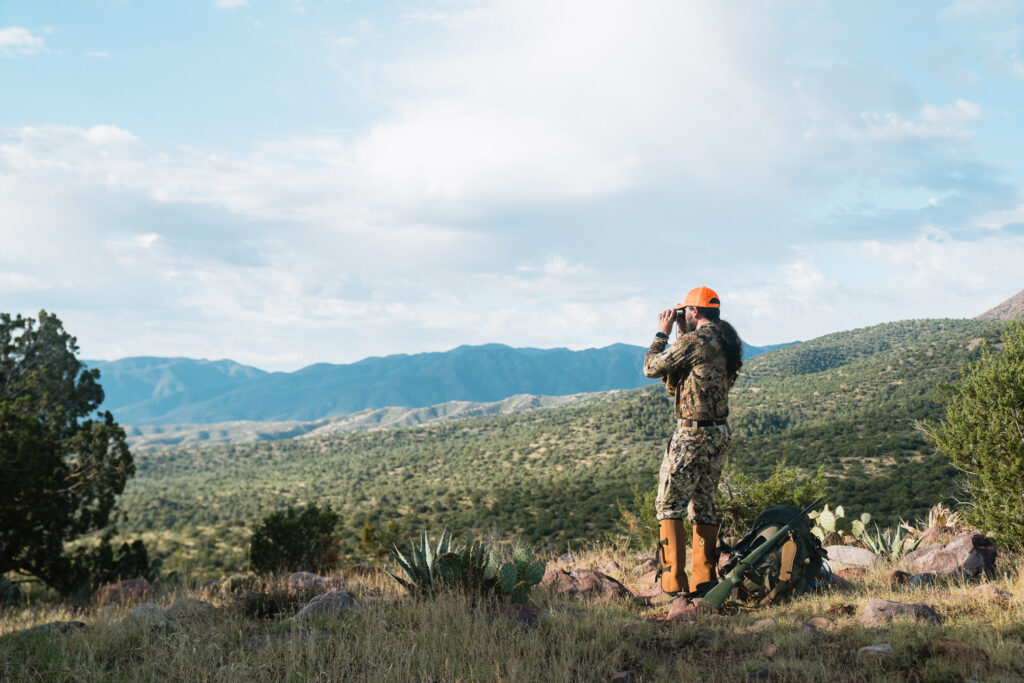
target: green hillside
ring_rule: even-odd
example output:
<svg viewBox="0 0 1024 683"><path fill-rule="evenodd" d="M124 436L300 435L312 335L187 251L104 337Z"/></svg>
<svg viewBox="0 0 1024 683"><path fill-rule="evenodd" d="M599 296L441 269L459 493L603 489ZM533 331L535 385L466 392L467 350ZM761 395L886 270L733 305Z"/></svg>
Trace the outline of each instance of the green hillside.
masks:
<svg viewBox="0 0 1024 683"><path fill-rule="evenodd" d="M667 400L659 386L596 396L594 400L527 414L440 423L405 429L215 447L137 453L138 472L122 499L130 518L121 531L144 534L171 566L212 573L238 567L244 556L248 525L284 504L330 503L344 514L346 530L343 550L358 561L355 539L367 518L378 525L394 519L406 530L472 527L521 536L525 541L558 549L613 529L618 502L630 499L632 486L653 487L662 452L673 425ZM884 522L913 517L952 493L952 470L942 458L932 455L913 426L913 420L940 415L934 392L938 383L955 380L960 366L977 355L981 338L996 339L999 322L919 319L834 334L760 356L747 363L733 394L733 462L745 472L768 473L781 458L810 472L824 464L835 500L854 512L869 511Z"/></svg>

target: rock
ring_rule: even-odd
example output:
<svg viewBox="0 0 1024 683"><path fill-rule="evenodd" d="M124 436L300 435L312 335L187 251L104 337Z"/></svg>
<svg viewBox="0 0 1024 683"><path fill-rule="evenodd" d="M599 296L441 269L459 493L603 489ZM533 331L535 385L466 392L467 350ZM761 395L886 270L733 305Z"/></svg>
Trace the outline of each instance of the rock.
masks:
<svg viewBox="0 0 1024 683"><path fill-rule="evenodd" d="M296 592L314 592L343 591L346 587L345 583L340 579L333 577L324 577L308 572L296 572L289 575L286 580L286 584L289 590Z"/></svg>
<svg viewBox="0 0 1024 683"><path fill-rule="evenodd" d="M168 622L167 610L151 602L147 602L134 608L126 617L146 626L153 627L162 627L167 626Z"/></svg>
<svg viewBox="0 0 1024 683"><path fill-rule="evenodd" d="M540 615L537 610L526 605L514 603L507 606L502 612L502 616L514 622L525 631L531 631L538 627Z"/></svg>
<svg viewBox="0 0 1024 683"><path fill-rule="evenodd" d="M816 629L824 631L829 631L833 630L837 627L835 622L825 617L815 617L809 620L809 624L815 627Z"/></svg>
<svg viewBox="0 0 1024 683"><path fill-rule="evenodd" d="M715 614L719 610L713 606L703 602L701 598L688 599L686 598L680 598L670 603L668 614L666 617L666 621L695 621L699 615Z"/></svg>
<svg viewBox="0 0 1024 683"><path fill-rule="evenodd" d="M343 591L334 590L318 595L308 602L292 619L299 623L318 618L325 615L335 615L340 614L356 606L356 601L352 596Z"/></svg>
<svg viewBox="0 0 1024 683"><path fill-rule="evenodd" d="M867 567L853 566L855 567L846 567L835 572L834 575L838 576L848 581L856 579L862 579L867 573Z"/></svg>
<svg viewBox="0 0 1024 683"><path fill-rule="evenodd" d="M764 618L755 622L749 627L748 631L754 632L766 630L774 628L777 626L777 621L773 618Z"/></svg>
<svg viewBox="0 0 1024 683"><path fill-rule="evenodd" d="M635 567L630 571L634 574L647 574L658 569L658 563L653 559L648 559Z"/></svg>
<svg viewBox="0 0 1024 683"><path fill-rule="evenodd" d="M771 658L775 657L778 653L779 649L775 643L771 643L762 649L761 654L767 658Z"/></svg>
<svg viewBox="0 0 1024 683"><path fill-rule="evenodd" d="M615 674L609 679L609 683L634 683L634 678L631 672L619 672Z"/></svg>
<svg viewBox="0 0 1024 683"><path fill-rule="evenodd" d="M571 563L575 562L581 558L581 556L575 553L570 552L559 556L558 561L565 563Z"/></svg>
<svg viewBox="0 0 1024 683"><path fill-rule="evenodd" d="M894 653L892 646L887 643L879 643L862 647L857 651L857 660L866 661L884 659L891 657Z"/></svg>
<svg viewBox="0 0 1024 683"><path fill-rule="evenodd" d="M75 632L87 626L84 622L76 621L55 621L42 624L19 631L19 638L24 639L39 635L49 636L56 635L63 635Z"/></svg>
<svg viewBox="0 0 1024 683"><path fill-rule="evenodd" d="M546 572L539 585L558 594L579 599L587 599L603 603L611 602L623 598L633 598L632 593L616 580L600 572L582 569L574 569L570 571L558 569L553 569Z"/></svg>
<svg viewBox="0 0 1024 683"><path fill-rule="evenodd" d="M179 599L166 610L166 614L169 619L176 620L182 620L195 618L211 614L215 611L215 607L210 603L192 598L186 597Z"/></svg>
<svg viewBox="0 0 1024 683"><path fill-rule="evenodd" d="M817 627L810 623L806 622L799 622L797 625L800 630L803 637L809 640L815 640L821 638L821 634L817 628Z"/></svg>
<svg viewBox="0 0 1024 683"><path fill-rule="evenodd" d="M896 569L889 571L886 577L886 581L889 586L895 586L907 584L910 579L910 574L900 570Z"/></svg>
<svg viewBox="0 0 1024 683"><path fill-rule="evenodd" d="M926 645L930 656L941 657L950 661L963 661L975 663L988 663L988 656L984 651L963 641L944 638L934 638Z"/></svg>
<svg viewBox="0 0 1024 683"><path fill-rule="evenodd" d="M926 548L920 548L907 554L899 563L898 568L912 574L929 573L946 576L954 576L968 578L977 578L994 572L997 554L997 549L991 540L982 535L967 532L958 536L947 544L936 543Z"/></svg>
<svg viewBox="0 0 1024 683"><path fill-rule="evenodd" d="M234 574L222 580L220 586L220 591L222 595L228 595L238 593L254 592L259 583L259 579L255 574L251 572L247 574Z"/></svg>
<svg viewBox="0 0 1024 683"><path fill-rule="evenodd" d="M828 554L828 563L833 571L854 567L868 568L882 563L882 559L866 548L847 545L830 545L825 548Z"/></svg>
<svg viewBox="0 0 1024 683"><path fill-rule="evenodd" d="M855 589L854 585L849 581L842 577L832 573L829 578L828 590L843 592L846 591L851 591Z"/></svg>
<svg viewBox="0 0 1024 683"><path fill-rule="evenodd" d="M652 585L657 583L657 568L645 574L638 579L638 583L647 583Z"/></svg>
<svg viewBox="0 0 1024 683"><path fill-rule="evenodd" d="M908 582L910 586L919 588L933 586L937 575L929 573L920 573L912 576Z"/></svg>
<svg viewBox="0 0 1024 683"><path fill-rule="evenodd" d="M98 607L109 604L114 604L149 601L154 595L154 591L149 582L142 578L134 578L103 586L93 593L93 600Z"/></svg>
<svg viewBox="0 0 1024 683"><path fill-rule="evenodd" d="M605 565L601 567L599 571L606 574L610 574L621 571L621 567L614 561L608 561Z"/></svg>
<svg viewBox="0 0 1024 683"><path fill-rule="evenodd" d="M926 621L937 624L941 622L941 617L930 607L922 603L902 603L885 600L872 600L865 606L864 610L857 620L863 626L877 626L891 622L894 618L908 618L917 621Z"/></svg>
<svg viewBox="0 0 1024 683"><path fill-rule="evenodd" d="M991 600L1000 602L1004 602L1013 598L1013 594L1002 590L991 584L984 584L973 588L970 592L971 596L981 599Z"/></svg>

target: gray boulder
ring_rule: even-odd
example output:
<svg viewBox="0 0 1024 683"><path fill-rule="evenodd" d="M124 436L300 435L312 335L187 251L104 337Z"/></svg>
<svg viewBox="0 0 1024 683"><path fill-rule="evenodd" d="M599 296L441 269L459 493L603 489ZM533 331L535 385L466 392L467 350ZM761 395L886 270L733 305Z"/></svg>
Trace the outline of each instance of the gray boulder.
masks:
<svg viewBox="0 0 1024 683"><path fill-rule="evenodd" d="M857 659L863 661L885 659L893 656L894 651L891 645L887 643L878 643L860 648L857 652Z"/></svg>
<svg viewBox="0 0 1024 683"><path fill-rule="evenodd" d="M134 608L126 617L127 620L132 620L146 626L153 627L162 627L167 626L168 622L167 610L151 602L147 602Z"/></svg>
<svg viewBox="0 0 1024 683"><path fill-rule="evenodd" d="M938 575L971 578L978 578L994 572L997 555L997 549L991 540L981 534L965 533L958 536L946 544L936 543L924 548L920 548L908 554L900 561L898 568L911 574L929 573Z"/></svg>
<svg viewBox="0 0 1024 683"><path fill-rule="evenodd" d="M19 632L19 638L24 639L36 636L40 636L63 635L75 632L87 626L84 622L76 621L55 621L34 626Z"/></svg>
<svg viewBox="0 0 1024 683"><path fill-rule="evenodd" d="M215 611L215 607L210 603L192 598L184 597L178 600L166 610L167 617L172 620L186 620L205 616L211 614Z"/></svg>
<svg viewBox="0 0 1024 683"><path fill-rule="evenodd" d="M825 548L828 554L828 563L833 571L851 568L868 568L883 562L876 554L865 548L846 545L832 545Z"/></svg>
<svg viewBox="0 0 1024 683"><path fill-rule="evenodd" d="M929 606L922 603L902 603L885 600L872 600L865 606L864 610L857 620L862 626L878 626L886 624L898 618L910 619L916 621L925 621L936 624L941 622L939 615Z"/></svg>
<svg viewBox="0 0 1024 683"><path fill-rule="evenodd" d="M346 587L345 582L340 579L333 577L325 577L309 572L296 572L289 575L286 580L286 584L291 591L299 592L303 591L314 592L343 591Z"/></svg>

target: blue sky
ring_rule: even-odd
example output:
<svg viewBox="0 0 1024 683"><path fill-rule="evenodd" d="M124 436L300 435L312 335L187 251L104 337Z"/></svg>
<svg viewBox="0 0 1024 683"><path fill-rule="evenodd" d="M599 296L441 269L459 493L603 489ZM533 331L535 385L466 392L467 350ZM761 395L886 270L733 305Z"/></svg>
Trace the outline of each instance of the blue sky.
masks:
<svg viewBox="0 0 1024 683"><path fill-rule="evenodd" d="M33 314L42 308L59 314L89 359L149 355L233 359L272 370L497 341L518 346L585 348L619 342L647 344L657 312L702 283L721 293L726 316L753 345L782 342L896 319L976 315L1024 288L1024 3L983 0L944 2L642 2L211 0L166 2L1 0L0 19L0 310Z"/></svg>

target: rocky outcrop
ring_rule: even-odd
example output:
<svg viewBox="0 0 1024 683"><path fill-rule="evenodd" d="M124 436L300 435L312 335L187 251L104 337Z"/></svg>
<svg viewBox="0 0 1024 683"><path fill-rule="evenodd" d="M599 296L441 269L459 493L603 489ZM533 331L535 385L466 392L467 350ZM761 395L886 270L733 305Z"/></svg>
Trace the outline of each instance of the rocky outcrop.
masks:
<svg viewBox="0 0 1024 683"><path fill-rule="evenodd" d="M911 574L921 574L925 573L966 578L979 578L993 572L995 568L997 549L991 540L981 534L965 533L958 536L946 544L936 543L926 548L920 548L908 554L900 561L898 568Z"/></svg>
<svg viewBox="0 0 1024 683"><path fill-rule="evenodd" d="M134 578L103 586L95 591L92 598L97 607L109 604L117 604L150 601L155 594L150 583L142 578Z"/></svg>
<svg viewBox="0 0 1024 683"><path fill-rule="evenodd" d="M341 591L345 590L346 586L345 582L340 579L333 577L325 577L309 572L296 572L289 575L286 579L286 585L289 590L296 592L315 592L322 593L330 591Z"/></svg>
<svg viewBox="0 0 1024 683"><path fill-rule="evenodd" d="M22 639L29 638L35 636L42 636L63 635L75 632L86 627L86 623L79 621L56 621L42 624L20 631L18 635Z"/></svg>
<svg viewBox="0 0 1024 683"><path fill-rule="evenodd" d="M865 606L864 610L857 620L862 626L878 626L887 624L897 618L908 619L916 621L925 621L937 624L941 622L939 615L929 606L922 603L902 603L885 600L872 600Z"/></svg>
<svg viewBox="0 0 1024 683"><path fill-rule="evenodd" d="M570 571L557 569L547 571L539 585L558 594L580 599L590 600L603 603L615 601L622 598L633 598L632 593L619 582L603 573L584 569L574 569Z"/></svg>

